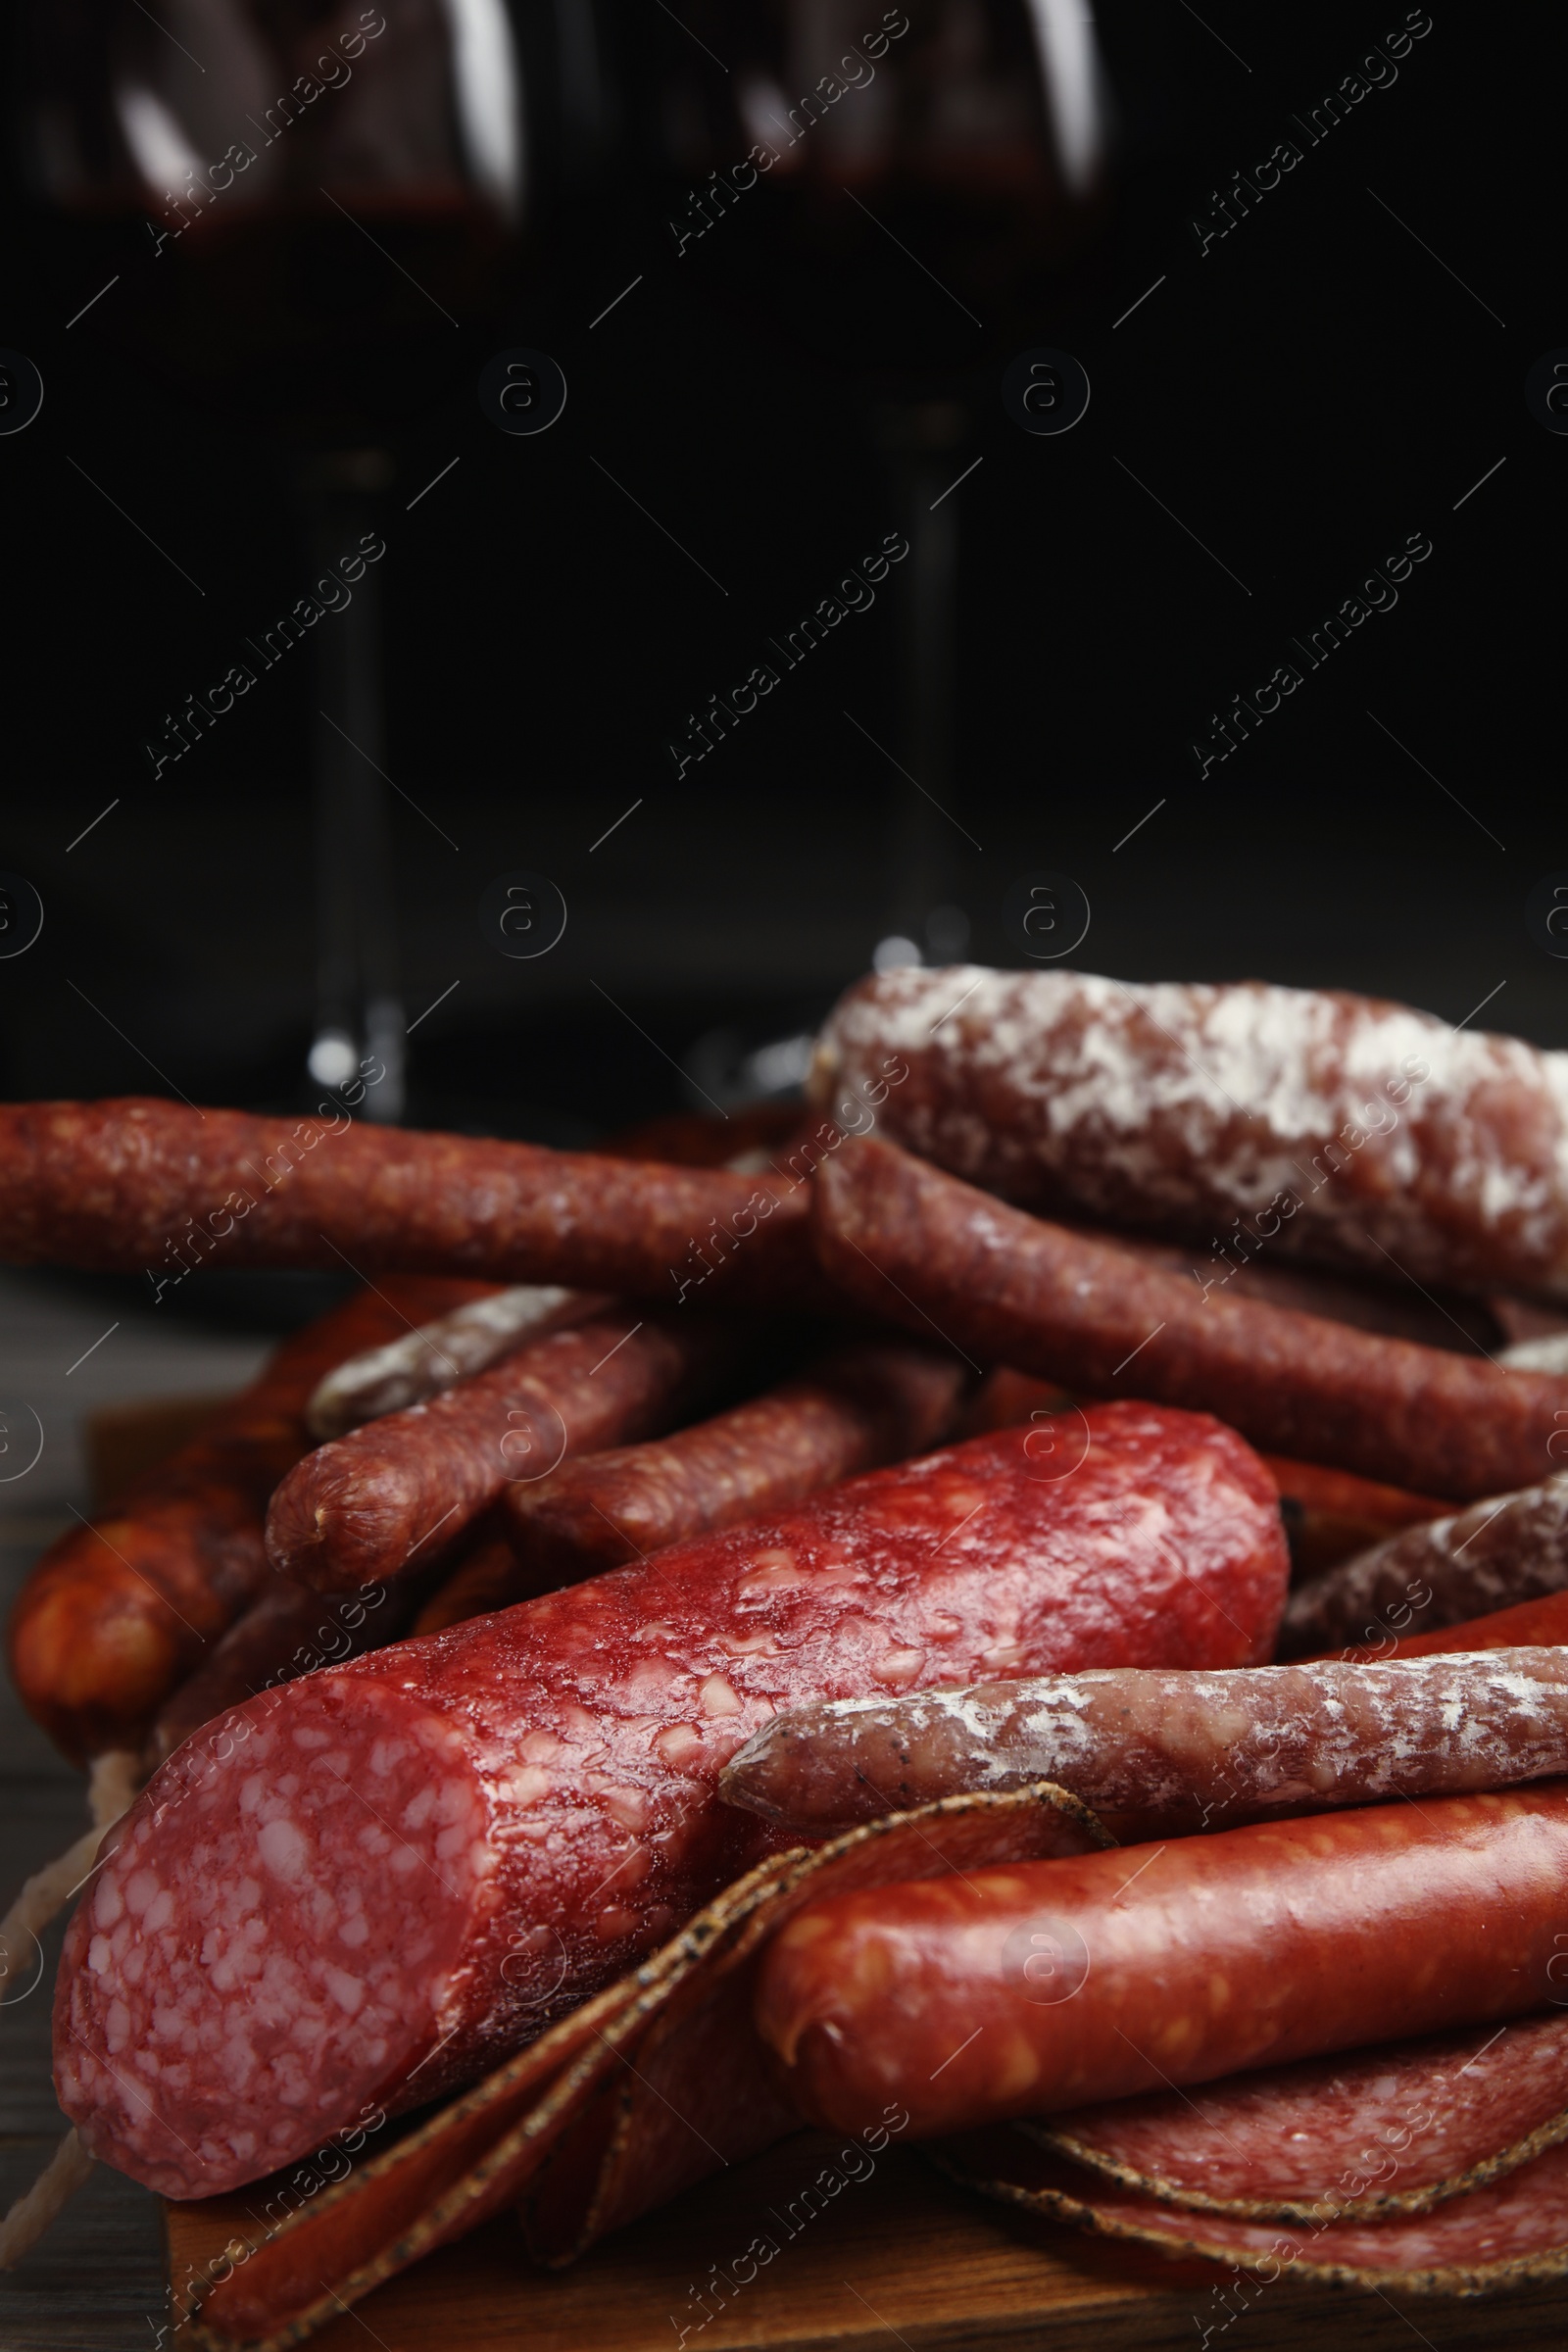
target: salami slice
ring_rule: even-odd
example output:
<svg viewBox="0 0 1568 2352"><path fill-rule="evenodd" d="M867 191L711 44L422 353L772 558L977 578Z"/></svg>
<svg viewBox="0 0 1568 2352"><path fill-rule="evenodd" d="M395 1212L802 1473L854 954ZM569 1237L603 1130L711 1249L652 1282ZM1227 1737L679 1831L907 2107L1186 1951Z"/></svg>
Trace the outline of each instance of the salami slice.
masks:
<svg viewBox="0 0 1568 2352"><path fill-rule="evenodd" d="M1113 1404L1091 1415L1095 1446L1074 1479L1039 1483L1017 1432L977 1440L830 1489L792 1514L707 1537L514 1609L316 1674L241 1708L173 1756L144 1791L72 1924L56 2000L59 2094L92 2151L172 2195L204 2195L270 2171L375 2102L415 2104L472 2075L628 1966L776 1841L759 1822L717 1802L718 1769L779 1705L1019 1667L1065 1668L1100 1659L1231 1663L1269 1653L1287 1571L1269 1479L1235 1434L1200 1416Z"/></svg>
<svg viewBox="0 0 1568 2352"><path fill-rule="evenodd" d="M1103 2234L1219 2261L1270 2283L1282 2278L1468 2296L1558 2277L1568 2270L1568 2149L1559 2144L1494 2182L1441 2204L1429 2213L1382 2220L1286 2224L1193 2213L1101 2181L1013 2130L968 2133L932 2151L950 2176L1005 2203ZM1214 2316L1215 2328L1231 2324L1246 2307L1221 2302Z"/></svg>
<svg viewBox="0 0 1568 2352"><path fill-rule="evenodd" d="M816 1171L816 1248L834 1279L873 1310L969 1351L1099 1396L1130 1392L1214 1411L1268 1450L1461 1499L1524 1485L1547 1471L1568 1400L1568 1383L1376 1335L1257 1301L1200 1296L1191 1283L1000 1203L874 1137L849 1141Z"/></svg>
<svg viewBox="0 0 1568 2352"><path fill-rule="evenodd" d="M1425 2210L1512 2171L1568 2135L1568 2014L1557 2012L1242 2076L1187 2092L1159 2092L1070 2112L1022 2129L1041 2144L1166 2203L1247 2217L1308 2220L1370 2219Z"/></svg>
<svg viewBox="0 0 1568 2352"><path fill-rule="evenodd" d="M1120 1835L1153 1838L1287 1811L1329 1810L1370 1800L1493 1788L1568 1774L1568 1649L1543 1647L1382 1664L1334 1662L1223 1671L1133 1668L809 1706L775 1719L737 1755L720 1780L723 1797L808 1836L968 1789L1006 1788L1049 1779L1115 1821Z"/></svg>
<svg viewBox="0 0 1568 2352"><path fill-rule="evenodd" d="M457 1280L396 1277L356 1297L284 1342L252 1387L220 1408L199 1436L143 1477L93 1521L65 1535L35 1563L14 1606L9 1627L10 1669L23 1702L69 1755L78 1759L114 1748L138 1750L158 1710L263 1588L270 1575L262 1539L268 1495L309 1445L302 1414L321 1375L345 1357L479 1295L481 1286Z"/></svg>
<svg viewBox="0 0 1568 2352"><path fill-rule="evenodd" d="M795 1918L769 1948L759 1981L755 2015L803 2114L850 2130L895 2097L922 2135L1042 2114L1470 2023L1500 2022L1550 2002L1561 1971L1561 1889L1568 1865L1568 1782L1501 1793L1452 1796L1241 1828L1067 1861L827 1900Z"/></svg>
<svg viewBox="0 0 1568 2352"><path fill-rule="evenodd" d="M1215 1280L1265 1250L1299 1251L1388 1276L1390 1257L1416 1279L1568 1294L1568 1055L1446 1023L1386 1000L1259 984L1133 984L1068 971L1006 971L905 968L859 981L836 1007L820 1038L811 1088L819 1102L860 1085L890 1052L910 1070L880 1110L883 1133L987 1189L1048 1208L1072 1207L1115 1223L1176 1225L1208 1243Z"/></svg>
<svg viewBox="0 0 1568 2352"><path fill-rule="evenodd" d="M695 1397L741 1359L747 1340L740 1326L691 1312L655 1315L624 1308L535 1341L420 1405L372 1421L307 1456L277 1487L267 1515L267 1548L275 1569L321 1592L349 1591L428 1568L515 1479L527 1483L554 1470L566 1457L667 1428Z"/></svg>
<svg viewBox="0 0 1568 2352"><path fill-rule="evenodd" d="M1467 1510L1413 1527L1302 1586L1292 1597L1281 1639L1287 1654L1298 1655L1352 1642L1372 1642L1396 1608L1399 1629L1422 1634L1552 1593L1568 1586L1568 1474L1559 1472L1538 1485L1477 1502Z"/></svg>

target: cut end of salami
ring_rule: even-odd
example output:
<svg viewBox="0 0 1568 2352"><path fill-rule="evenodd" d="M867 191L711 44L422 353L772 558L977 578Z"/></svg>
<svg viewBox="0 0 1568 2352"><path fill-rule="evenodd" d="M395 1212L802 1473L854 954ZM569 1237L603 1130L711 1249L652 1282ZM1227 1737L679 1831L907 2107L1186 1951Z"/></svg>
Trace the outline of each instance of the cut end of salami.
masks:
<svg viewBox="0 0 1568 2352"><path fill-rule="evenodd" d="M140 1807L72 1921L56 1997L57 2091L91 2153L173 2198L211 2195L270 2171L320 2135L358 2123L422 2047L439 2041L474 1923L483 1917L495 1865L478 1780L453 1724L390 1683L357 1684L349 1725L339 1676L321 1674L287 1696L237 1712L181 1751L159 1779L157 1803Z"/></svg>

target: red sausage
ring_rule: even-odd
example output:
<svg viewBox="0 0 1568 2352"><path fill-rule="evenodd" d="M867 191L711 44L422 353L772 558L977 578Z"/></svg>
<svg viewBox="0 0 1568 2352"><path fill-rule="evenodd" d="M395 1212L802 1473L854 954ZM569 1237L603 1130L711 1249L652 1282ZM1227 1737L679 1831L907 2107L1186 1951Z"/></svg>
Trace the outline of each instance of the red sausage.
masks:
<svg viewBox="0 0 1568 2352"><path fill-rule="evenodd" d="M160 1707L247 1605L269 1576L262 1535L267 1500L277 1481L308 1447L304 1408L319 1378L343 1359L485 1293L485 1286L455 1280L401 1277L362 1294L283 1342L254 1386L222 1407L199 1436L142 1478L93 1524L63 1536L33 1567L12 1611L9 1636L11 1673L24 1704L69 1755L79 1759L112 1748L138 1748Z"/></svg>
<svg viewBox="0 0 1568 2352"><path fill-rule="evenodd" d="M384 1587L372 1586L360 1592L327 1596L271 1576L266 1588L161 1709L148 1740L144 1763L149 1772L165 1761L187 1738L220 1714L270 1688L330 1663L338 1663L396 1638L406 1612Z"/></svg>
<svg viewBox="0 0 1568 2352"><path fill-rule="evenodd" d="M676 1419L691 1397L736 1360L742 1345L736 1328L697 1314L645 1315L623 1308L581 1325L552 1333L421 1404L369 1422L309 1455L278 1485L267 1516L267 1553L278 1571L320 1592L341 1592L413 1573L431 1564L514 1479L529 1481L572 1455L651 1433Z"/></svg>
<svg viewBox="0 0 1568 2352"><path fill-rule="evenodd" d="M861 979L840 1000L819 1040L809 1092L824 1105L846 1088L875 1103L884 1133L964 1177L1011 1199L1135 1225L1172 1226L1204 1238L1207 1273L1223 1283L1246 1261L1298 1252L1390 1278L1390 1256L1414 1280L1568 1294L1568 1088L1560 1055L1376 998L1265 984L1132 983L1061 969L1009 971L906 967ZM875 1079L891 1054L907 1075L891 1089Z"/></svg>
<svg viewBox="0 0 1568 2352"><path fill-rule="evenodd" d="M965 1378L957 1358L901 1341L853 1343L798 1378L713 1418L653 1443L576 1459L544 1481L508 1488L502 1509L519 1555L519 1590L563 1583L647 1555L674 1542L791 1507L821 1487L933 1446L950 1428Z"/></svg>
<svg viewBox="0 0 1568 2352"><path fill-rule="evenodd" d="M1252 2068L1528 2011L1555 1997L1568 1854L1568 1782L1503 1793L1455 1796L1224 1831L1212 1836L830 1897L788 1922L762 1960L754 2014L802 2114L839 2129L859 2128L893 2098L908 2107L915 2132L926 2135L1211 2080Z"/></svg>
<svg viewBox="0 0 1568 2352"><path fill-rule="evenodd" d="M1516 1371L1250 1300L1201 1296L1192 1283L1012 1209L878 1140L850 1141L818 1168L815 1184L817 1248L832 1277L873 1310L969 1351L1098 1395L1135 1393L1216 1412L1262 1447L1432 1493L1468 1498L1529 1484L1553 1468L1552 1443L1568 1410L1568 1380Z"/></svg>
<svg viewBox="0 0 1568 2352"><path fill-rule="evenodd" d="M1240 1662L1268 1655L1288 1573L1269 1481L1245 1444L1209 1419L1135 1405L1092 1413L1092 1450L1074 1478L1041 1483L1015 1432L975 1441L828 1490L790 1515L710 1536L518 1607L317 1674L240 1708L171 1759L140 1797L71 1927L56 1998L57 2085L91 2151L172 2196L209 2194L268 2172L376 2102L414 2104L470 2077L644 1954L777 1840L764 1825L719 1802L717 1773L743 1740L782 1705L1000 1672L1116 1662Z"/></svg>
<svg viewBox="0 0 1568 2352"><path fill-rule="evenodd" d="M810 1308L825 1302L806 1232L807 1189L796 1181L549 1151L543 1147L363 1125L346 1114L291 1121L144 1099L0 1105L0 1259L147 1273L154 1286L174 1283L199 1263L407 1269L627 1293L667 1304L707 1298L712 1276L728 1300Z"/></svg>

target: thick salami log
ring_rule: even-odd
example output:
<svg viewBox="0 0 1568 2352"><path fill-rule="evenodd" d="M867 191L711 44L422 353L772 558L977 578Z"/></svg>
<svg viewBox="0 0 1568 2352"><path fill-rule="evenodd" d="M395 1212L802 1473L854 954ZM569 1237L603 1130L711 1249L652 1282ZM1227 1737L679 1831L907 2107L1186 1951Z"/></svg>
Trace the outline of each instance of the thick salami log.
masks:
<svg viewBox="0 0 1568 2352"><path fill-rule="evenodd" d="M9 1633L10 1669L24 1703L69 1755L78 1759L112 1748L139 1748L158 1709L246 1606L268 1577L262 1528L269 1494L310 1443L302 1420L306 1402L320 1377L341 1358L481 1294L474 1283L404 1277L357 1297L284 1342L254 1386L221 1409L201 1435L144 1477L94 1522L61 1537L33 1567L13 1608Z"/></svg>
<svg viewBox="0 0 1568 2352"><path fill-rule="evenodd" d="M501 1507L519 1556L519 1578L559 1584L630 1561L691 1537L791 1507L821 1487L924 1449L948 1434L964 1386L964 1367L949 1353L896 1341L851 1343L798 1378L722 1414L655 1443L603 1452L568 1463L546 1480L508 1488Z"/></svg>
<svg viewBox="0 0 1568 2352"><path fill-rule="evenodd" d="M893 2098L908 2106L916 2132L931 2134L1221 2078L1244 2070L1531 2011L1560 1992L1563 1884L1568 1870L1568 1784L1555 1782L1503 1793L1467 1795L1223 1830L1217 1835L830 1900L802 1912L769 1947L759 1980L755 2015L799 2110L813 2120L853 2130Z"/></svg>
<svg viewBox="0 0 1568 2352"><path fill-rule="evenodd" d="M379 1348L358 1354L328 1373L310 1398L305 1420L313 1438L323 1443L383 1414L410 1408L497 1361L530 1340L571 1322L584 1320L612 1304L608 1298L547 1286L526 1285L498 1289Z"/></svg>
<svg viewBox="0 0 1568 2352"><path fill-rule="evenodd" d="M155 1293L203 1263L408 1270L623 1292L666 1304L710 1298L710 1279L728 1301L812 1309L825 1301L805 1230L807 1187L794 1179L667 1166L525 1145L364 1125L343 1112L292 1121L135 1099L0 1105L0 1259L148 1273Z"/></svg>
<svg viewBox="0 0 1568 2352"><path fill-rule="evenodd" d="M1131 1405L1096 1409L1092 1456L1072 1481L1039 1483L1014 1432L975 1441L830 1489L787 1517L719 1533L500 1614L310 1676L238 1710L174 1755L144 1791L71 1927L56 2001L57 2085L92 2151L172 2195L203 2195L268 2172L376 2102L414 2104L470 2077L655 1945L775 1840L759 1821L718 1803L716 1775L738 1745L781 1705L992 1672L1113 1662L1239 1663L1269 1654L1287 1569L1269 1480L1240 1439L1206 1418Z"/></svg>
<svg viewBox="0 0 1568 2352"><path fill-rule="evenodd" d="M817 1251L834 1279L873 1310L970 1352L1100 1395L1131 1392L1215 1412L1266 1449L1461 1500L1525 1485L1549 1471L1568 1401L1568 1383L1379 1336L1252 1300L1201 1298L1192 1284L1005 1205L877 1139L849 1141L819 1167L814 1183Z"/></svg>
<svg viewBox="0 0 1568 2352"><path fill-rule="evenodd" d="M676 1421L693 1399L738 1362L747 1344L739 1325L693 1312L641 1315L633 1306L541 1338L421 1405L372 1421L307 1456L276 1488L267 1516L267 1552L276 1570L320 1592L341 1592L407 1576L431 1565L513 1482L545 1476L568 1456L648 1435Z"/></svg>
<svg viewBox="0 0 1568 2352"><path fill-rule="evenodd" d="M1095 2179L1015 2129L967 2134L933 2151L944 2170L966 2185L1038 2216L1176 2254L1202 2256L1256 2278L1262 2285L1245 2296L1237 2282L1215 2285L1194 2318L1203 2345L1251 2308L1258 2292L1282 2278L1452 2295L1475 2295L1560 2277L1568 2268L1568 2149L1559 2144L1495 2182L1441 2204L1429 2214L1294 2225L1193 2213Z"/></svg>
<svg viewBox="0 0 1568 2352"><path fill-rule="evenodd" d="M1133 2188L1193 2209L1296 2219L1376 2218L1425 2210L1512 2171L1568 2135L1568 2014L1559 2009L1494 2029L1488 2026L1243 2075L1190 2091L1160 2092L1073 2111L1022 2128L1043 2144Z"/></svg>
<svg viewBox="0 0 1568 2352"><path fill-rule="evenodd" d="M810 1091L824 1103L895 1053L911 1073L880 1110L884 1133L971 1181L1012 1199L1130 1224L1179 1225L1209 1244L1216 1278L1266 1249L1301 1252L1386 1276L1402 1270L1422 1281L1521 1288L1568 1298L1568 1055L1443 1022L1388 1001L1262 984L1131 984L1069 971L1004 972L962 967L900 970L862 980L842 999L820 1037Z"/></svg>
<svg viewBox="0 0 1568 2352"><path fill-rule="evenodd" d="M1568 1649L1542 1647L1381 1664L1337 1662L1220 1671L1130 1668L808 1706L776 1718L739 1752L720 1779L723 1798L809 1837L963 1791L1007 1788L1051 1780L1102 1814L1135 1817L1140 1838L1184 1834L1287 1810L1330 1810L1378 1799L1489 1789L1568 1774Z"/></svg>
<svg viewBox="0 0 1568 2352"><path fill-rule="evenodd" d="M1538 1598L1568 1587L1568 1474L1559 1472L1533 1487L1477 1501L1467 1510L1413 1527L1302 1586L1292 1597L1281 1639L1287 1654L1313 1652L1352 1642L1372 1642L1394 1608L1404 1606L1399 1628L1425 1633Z"/></svg>

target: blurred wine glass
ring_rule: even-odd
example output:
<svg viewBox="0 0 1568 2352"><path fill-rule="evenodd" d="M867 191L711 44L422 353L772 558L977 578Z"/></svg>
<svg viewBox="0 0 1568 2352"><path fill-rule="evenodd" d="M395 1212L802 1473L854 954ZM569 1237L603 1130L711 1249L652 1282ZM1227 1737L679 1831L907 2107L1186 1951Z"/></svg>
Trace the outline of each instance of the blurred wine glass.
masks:
<svg viewBox="0 0 1568 2352"><path fill-rule="evenodd" d="M661 19L651 44L651 158L672 239L710 298L772 348L784 346L851 383L862 404L910 553L900 568L899 756L923 792L894 787L886 881L885 941L939 957L955 934L952 883L955 652L959 502L950 491L973 460L973 406L1006 360L1030 344L1062 342L1108 210L1113 153L1110 101L1086 0L681 0L678 25Z"/></svg>
<svg viewBox="0 0 1568 2352"><path fill-rule="evenodd" d="M309 576L376 531L397 439L465 379L470 384L523 303L545 300L574 201L595 182L615 135L614 98L594 0L23 0L21 60L26 180L85 281L95 268L118 281L80 321L177 394L232 424L257 427L284 446ZM365 572L347 605L316 628L319 690L313 747L318 891L317 1003L309 1071L319 1084L343 1084L372 1055L387 1073L365 1097L366 1115L395 1121L403 1107L403 1014L398 986L387 802L377 573Z"/></svg>

